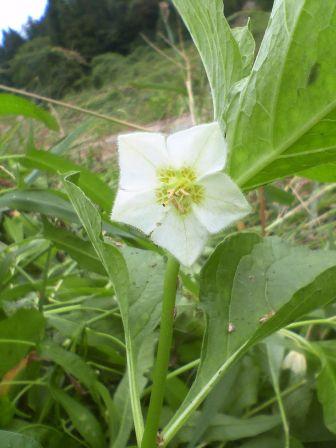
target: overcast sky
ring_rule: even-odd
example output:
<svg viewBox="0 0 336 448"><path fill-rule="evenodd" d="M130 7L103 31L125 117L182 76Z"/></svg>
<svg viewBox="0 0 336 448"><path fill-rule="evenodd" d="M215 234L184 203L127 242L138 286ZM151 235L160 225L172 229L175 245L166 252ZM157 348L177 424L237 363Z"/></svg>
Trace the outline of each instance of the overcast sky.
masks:
<svg viewBox="0 0 336 448"><path fill-rule="evenodd" d="M5 29L12 28L20 32L23 24L25 24L29 16L36 19L41 17L44 11L47 1L48 0L0 0L0 41L1 39L1 31Z"/></svg>

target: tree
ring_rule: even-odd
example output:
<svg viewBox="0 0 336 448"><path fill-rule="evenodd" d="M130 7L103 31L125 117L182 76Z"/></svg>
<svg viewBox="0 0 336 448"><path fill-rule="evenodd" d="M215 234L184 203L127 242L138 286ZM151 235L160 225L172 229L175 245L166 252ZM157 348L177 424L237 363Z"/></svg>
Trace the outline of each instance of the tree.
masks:
<svg viewBox="0 0 336 448"><path fill-rule="evenodd" d="M6 61L10 60L15 54L21 46L25 43L25 39L16 31L10 28L8 30L4 30L2 34L3 46L2 45L3 51L2 50L3 59Z"/></svg>
<svg viewBox="0 0 336 448"><path fill-rule="evenodd" d="M9 64L10 77L14 84L52 97L61 97L75 87L79 85L85 71L85 63L79 54L73 51L51 45L50 41L48 37L42 37L31 40L23 45Z"/></svg>

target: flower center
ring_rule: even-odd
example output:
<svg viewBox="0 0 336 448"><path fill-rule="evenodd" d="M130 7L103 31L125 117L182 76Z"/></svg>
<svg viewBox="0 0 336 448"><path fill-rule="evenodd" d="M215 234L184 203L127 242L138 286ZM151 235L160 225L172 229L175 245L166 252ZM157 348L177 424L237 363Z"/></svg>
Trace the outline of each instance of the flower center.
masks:
<svg viewBox="0 0 336 448"><path fill-rule="evenodd" d="M204 187L196 183L196 176L194 170L191 168L185 167L180 169L168 168L159 169L158 176L160 184L156 191L157 202L165 206L172 205L180 215L185 215L190 212L193 203L198 204L204 199Z"/></svg>

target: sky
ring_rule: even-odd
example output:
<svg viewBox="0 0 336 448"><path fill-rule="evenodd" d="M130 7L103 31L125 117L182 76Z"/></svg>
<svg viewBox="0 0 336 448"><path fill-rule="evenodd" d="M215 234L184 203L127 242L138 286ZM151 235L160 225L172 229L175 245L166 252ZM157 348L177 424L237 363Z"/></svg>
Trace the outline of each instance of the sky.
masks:
<svg viewBox="0 0 336 448"><path fill-rule="evenodd" d="M40 18L44 11L47 1L48 0L0 0L0 41L1 39L1 34L2 30L8 29L9 27L14 29L21 32L22 25L25 24L29 16L35 19Z"/></svg>

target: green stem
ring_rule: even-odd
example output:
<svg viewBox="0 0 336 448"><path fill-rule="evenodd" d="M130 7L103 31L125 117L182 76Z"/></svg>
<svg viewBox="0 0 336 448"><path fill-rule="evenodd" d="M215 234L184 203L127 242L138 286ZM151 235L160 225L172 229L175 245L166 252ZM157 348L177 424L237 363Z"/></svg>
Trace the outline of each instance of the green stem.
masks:
<svg viewBox="0 0 336 448"><path fill-rule="evenodd" d="M277 397L275 396L263 403L247 412L243 415L243 418L249 418L257 414L272 405L277 402ZM284 398L289 395L293 392L307 384L309 382L305 379L303 379L303 380L289 387L280 393L281 397Z"/></svg>
<svg viewBox="0 0 336 448"><path fill-rule="evenodd" d="M153 383L151 396L141 448L153 448L157 445L156 440L160 419L164 396L167 373L168 369L173 332L174 311L177 285L177 281L179 269L179 263L173 257L169 256L167 264L164 282L164 287L162 311L159 340L156 361L153 376Z"/></svg>

